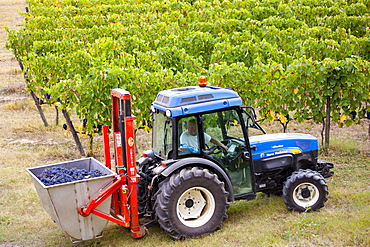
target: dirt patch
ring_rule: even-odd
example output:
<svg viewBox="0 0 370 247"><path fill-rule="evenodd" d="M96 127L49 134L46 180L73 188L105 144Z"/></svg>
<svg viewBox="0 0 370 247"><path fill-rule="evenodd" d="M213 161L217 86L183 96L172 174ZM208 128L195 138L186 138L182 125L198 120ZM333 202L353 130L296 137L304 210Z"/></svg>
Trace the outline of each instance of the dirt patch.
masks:
<svg viewBox="0 0 370 247"><path fill-rule="evenodd" d="M2 104L15 101L22 100L26 100L30 97L28 97L24 95L14 94L10 95L0 95L0 104Z"/></svg>
<svg viewBox="0 0 370 247"><path fill-rule="evenodd" d="M34 140L26 139L22 138L22 139L9 140L8 145L15 145L13 144L20 145L28 144L33 145L49 145L47 146L54 145L58 145L61 143L52 139L42 140Z"/></svg>

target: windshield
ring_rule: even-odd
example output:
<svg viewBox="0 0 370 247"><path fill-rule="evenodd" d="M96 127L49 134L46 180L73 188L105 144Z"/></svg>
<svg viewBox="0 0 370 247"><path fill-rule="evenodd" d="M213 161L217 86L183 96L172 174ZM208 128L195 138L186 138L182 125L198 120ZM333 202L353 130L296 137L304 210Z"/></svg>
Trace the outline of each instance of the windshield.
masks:
<svg viewBox="0 0 370 247"><path fill-rule="evenodd" d="M256 122L256 115L253 108L251 107L243 107L243 116L245 124L247 128L248 135L249 137L253 136L266 134L265 130Z"/></svg>
<svg viewBox="0 0 370 247"><path fill-rule="evenodd" d="M157 155L164 158L168 158L169 154L172 149L172 118L165 117L165 113L161 111L153 115L153 150L155 153Z"/></svg>

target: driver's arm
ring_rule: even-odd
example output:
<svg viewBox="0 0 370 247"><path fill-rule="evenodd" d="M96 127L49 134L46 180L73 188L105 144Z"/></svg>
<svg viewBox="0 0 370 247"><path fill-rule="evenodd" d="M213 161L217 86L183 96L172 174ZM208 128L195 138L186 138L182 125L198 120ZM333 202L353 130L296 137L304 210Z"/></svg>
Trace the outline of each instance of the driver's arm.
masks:
<svg viewBox="0 0 370 247"><path fill-rule="evenodd" d="M210 142L216 145L217 145L221 146L226 152L228 149L228 147L223 144L219 141L215 139L212 137L211 136Z"/></svg>

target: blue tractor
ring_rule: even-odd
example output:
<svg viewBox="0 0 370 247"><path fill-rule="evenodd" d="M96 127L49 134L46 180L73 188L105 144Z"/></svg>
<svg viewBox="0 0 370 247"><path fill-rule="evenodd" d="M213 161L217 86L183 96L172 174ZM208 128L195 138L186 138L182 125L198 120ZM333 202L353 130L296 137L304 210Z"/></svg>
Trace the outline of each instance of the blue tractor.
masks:
<svg viewBox="0 0 370 247"><path fill-rule="evenodd" d="M199 85L160 91L152 105L153 121L153 132L152 149L144 152L143 156L138 160L139 174L138 195L139 215L147 228L155 222L170 236L175 239L190 238L210 233L220 228L223 221L227 216L227 210L230 202L242 199L253 200L258 192L282 196L286 205L289 209L301 212L315 211L323 207L328 198L328 187L325 179L333 174L331 163L318 159L318 139L310 135L293 133L267 134L257 122L254 108L242 106L242 100L236 92L227 88L207 86L203 77Z"/></svg>

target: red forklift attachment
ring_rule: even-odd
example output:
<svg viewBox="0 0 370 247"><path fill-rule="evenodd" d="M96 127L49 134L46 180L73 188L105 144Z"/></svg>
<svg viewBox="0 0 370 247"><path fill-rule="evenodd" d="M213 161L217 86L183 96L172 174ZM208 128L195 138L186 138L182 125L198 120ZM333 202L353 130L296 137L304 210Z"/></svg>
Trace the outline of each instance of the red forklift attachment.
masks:
<svg viewBox="0 0 370 247"><path fill-rule="evenodd" d="M134 131L134 123L135 117L131 115L131 96L128 91L120 89L111 89L112 103L112 128L114 143L115 170L117 175L110 185L105 188L95 199L91 200L88 205L80 207L78 211L80 215L85 216L93 214L128 228L130 227L132 237L137 238L143 237L146 231L145 227L141 227L139 223L137 189L138 177L135 158ZM103 126L103 135L105 154L105 163L108 168L111 168L110 149L108 131L108 126ZM96 209L101 203L111 196L112 194L112 201L110 215Z"/></svg>
<svg viewBox="0 0 370 247"><path fill-rule="evenodd" d="M109 134L108 126L103 126L104 153L105 159L105 166L98 161L92 158L84 159L27 169L33 179L38 194L43 206L57 224L71 236L72 241L76 241L92 239L101 236L108 220L125 227L130 228L132 237L136 238L140 238L144 236L146 232L145 226L140 226L139 221L138 206L137 185L139 178L137 171L135 158L134 127L134 123L135 117L131 115L131 95L127 91L120 89L111 90L112 102L112 128L114 151L114 169L111 164L111 160ZM87 178L79 181L69 182L49 186L45 186L37 176L41 174L46 168L61 167L71 169L99 170L105 175L101 177ZM115 173L111 170L115 169Z"/></svg>

